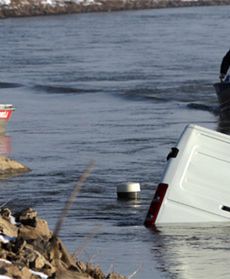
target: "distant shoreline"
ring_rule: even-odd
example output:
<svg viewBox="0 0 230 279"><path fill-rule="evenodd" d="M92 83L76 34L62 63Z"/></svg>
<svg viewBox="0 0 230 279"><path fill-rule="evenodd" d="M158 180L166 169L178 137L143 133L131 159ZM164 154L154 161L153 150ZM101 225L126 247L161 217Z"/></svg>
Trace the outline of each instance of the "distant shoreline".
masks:
<svg viewBox="0 0 230 279"><path fill-rule="evenodd" d="M230 0L67 0L21 0L0 0L0 18L15 17L39 16L44 15L50 15L67 14L78 13L101 12L106 12L128 10L150 9L169 8L181 7L204 6L211 6L230 5Z"/></svg>

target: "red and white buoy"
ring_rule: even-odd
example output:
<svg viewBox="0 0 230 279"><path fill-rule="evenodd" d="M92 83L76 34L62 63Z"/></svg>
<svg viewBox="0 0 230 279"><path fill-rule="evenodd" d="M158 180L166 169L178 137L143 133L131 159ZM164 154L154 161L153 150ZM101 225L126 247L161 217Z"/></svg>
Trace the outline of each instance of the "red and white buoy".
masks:
<svg viewBox="0 0 230 279"><path fill-rule="evenodd" d="M12 104L0 104L0 133L3 133L5 131L5 127L7 123L10 119L12 115L12 114L15 109Z"/></svg>

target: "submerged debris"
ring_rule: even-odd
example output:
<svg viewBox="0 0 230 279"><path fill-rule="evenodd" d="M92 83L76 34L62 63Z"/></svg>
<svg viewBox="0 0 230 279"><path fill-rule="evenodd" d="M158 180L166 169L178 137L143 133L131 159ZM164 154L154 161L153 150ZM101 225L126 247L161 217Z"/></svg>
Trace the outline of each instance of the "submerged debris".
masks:
<svg viewBox="0 0 230 279"><path fill-rule="evenodd" d="M105 279L123 279L127 278L113 272L106 276L99 267L79 261L72 256L68 251L61 240L50 231L47 222L44 220L39 218L36 211L31 208L26 209L20 212L15 214L15 219L12 215L10 209L6 208L2 208L0 212L0 278L34 279L44 278L71 279L82 279L86 278Z"/></svg>

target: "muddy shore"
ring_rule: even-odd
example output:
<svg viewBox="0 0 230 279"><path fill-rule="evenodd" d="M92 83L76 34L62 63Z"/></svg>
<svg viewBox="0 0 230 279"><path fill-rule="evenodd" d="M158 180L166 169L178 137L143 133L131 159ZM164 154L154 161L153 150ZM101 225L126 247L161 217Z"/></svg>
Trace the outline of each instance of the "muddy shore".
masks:
<svg viewBox="0 0 230 279"><path fill-rule="evenodd" d="M0 0L0 18L13 17L37 16L42 15L52 15L74 13L99 12L118 11L127 10L150 9L180 7L199 6L222 5L230 5L230 0Z"/></svg>

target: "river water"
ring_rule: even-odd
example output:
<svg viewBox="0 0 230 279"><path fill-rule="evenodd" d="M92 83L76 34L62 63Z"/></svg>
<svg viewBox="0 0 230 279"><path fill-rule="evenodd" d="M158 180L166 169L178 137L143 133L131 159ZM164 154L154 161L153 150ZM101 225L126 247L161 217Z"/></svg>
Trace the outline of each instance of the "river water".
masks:
<svg viewBox="0 0 230 279"><path fill-rule="evenodd" d="M95 166L89 178L83 186L66 219L60 235L68 248L80 258L100 265L104 272L116 271L128 276L136 272L134 278L142 279L175 278L187 279L202 278L229 278L228 254L230 247L228 226L201 227L197 226L189 227L183 226L167 227L152 232L146 229L143 224L149 205L166 163L166 157L171 147L175 145L185 126L191 123L221 131L224 123L219 121L217 99L212 84L218 80L219 65L223 56L230 46L228 39L230 6L212 7L182 8L42 17L5 19L0 21L0 87L1 103L13 103L16 109L4 135L0 137L0 152L29 166L32 171L27 174L0 181L0 204L9 201L8 206L16 210L31 206L36 209L41 217L47 219L52 230L55 226L58 217L70 192L91 160L95 160ZM117 200L115 187L128 181L140 182L142 191L140 200L135 202L122 202Z"/></svg>

